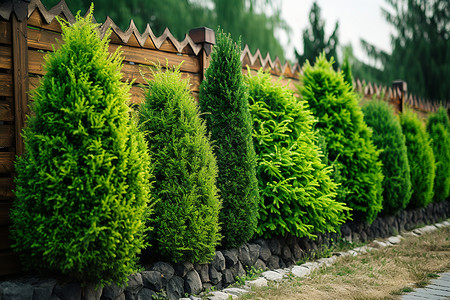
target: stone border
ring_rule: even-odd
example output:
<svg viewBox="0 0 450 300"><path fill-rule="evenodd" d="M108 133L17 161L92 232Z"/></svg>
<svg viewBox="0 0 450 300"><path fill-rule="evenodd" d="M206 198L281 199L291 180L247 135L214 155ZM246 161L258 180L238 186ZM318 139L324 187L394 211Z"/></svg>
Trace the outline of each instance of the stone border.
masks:
<svg viewBox="0 0 450 300"><path fill-rule="evenodd" d="M398 245L405 237L416 236L429 233L443 227L450 227L450 218L449 220L415 229L408 232L404 232L400 235L390 237L383 241L377 240L378 239L372 241L373 247L367 246L360 247L344 252L339 252L328 258L322 258L311 262L307 262L301 265L298 265L287 268L263 272L259 278L254 280L248 281L241 287L226 288L221 291L214 291L201 296L202 298L193 297L185 298L181 298L184 300L201 300L204 296L209 300L220 300L235 299L244 294L251 292L252 287L262 287L267 286L269 281L280 281L290 276L301 278L309 276L314 270L319 269L324 266L328 267L334 264L339 256L356 256L371 251L375 251L381 248Z"/></svg>
<svg viewBox="0 0 450 300"><path fill-rule="evenodd" d="M267 240L259 239L253 240L239 248L220 250L216 252L212 261L208 264L200 264L184 263L172 264L165 262L156 262L144 271L130 276L126 287L112 285L97 289L91 285L81 287L80 283L62 283L54 279L24 278L11 281L0 282L0 300L22 299L27 300L81 300L140 300L165 297L169 299L180 299L188 294L195 295L212 289L219 290L224 289L221 293L238 294L237 290L226 289L230 285L235 283L237 276L242 277L246 276L246 269L273 270L265 272L263 277L248 285L259 285L264 284L264 280L278 280L290 272L294 274L302 274L324 264L330 264L334 258L322 259L317 262L311 262L289 269L297 262L324 247L328 247L343 236L344 240L367 242L379 238L389 238L393 243L397 234L406 230L411 230L419 225L436 223L440 220L446 220L450 215L450 202L446 201L438 203L432 203L428 207L414 210L403 211L395 216L380 216L371 225L363 223L354 223L344 224L341 228L341 234L331 233L318 234L315 240L307 238L298 238L291 236ZM350 250L350 254L366 251L367 247ZM217 297L221 294L215 291ZM380 242L381 247L385 242Z"/></svg>

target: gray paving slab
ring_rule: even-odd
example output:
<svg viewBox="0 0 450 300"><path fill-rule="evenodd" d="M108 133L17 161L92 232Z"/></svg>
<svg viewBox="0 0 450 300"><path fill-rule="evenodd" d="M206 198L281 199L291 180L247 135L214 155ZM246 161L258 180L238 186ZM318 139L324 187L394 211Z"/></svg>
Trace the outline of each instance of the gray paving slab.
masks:
<svg viewBox="0 0 450 300"><path fill-rule="evenodd" d="M435 279L431 280L430 284L423 288L416 289L416 290L403 296L401 300L407 300L428 299L433 300L450 299L450 272L440 274L440 277Z"/></svg>
<svg viewBox="0 0 450 300"><path fill-rule="evenodd" d="M434 295L450 297L450 291L445 291L437 289L429 288L428 285L426 289L425 287L422 291L426 293Z"/></svg>
<svg viewBox="0 0 450 300"><path fill-rule="evenodd" d="M411 294L409 294L404 296L400 299L405 300L421 300L425 299L423 297L415 296Z"/></svg>
<svg viewBox="0 0 450 300"><path fill-rule="evenodd" d="M426 288L428 288L444 291L449 291L449 286L443 286L439 285L431 284L426 286L428 287Z"/></svg>

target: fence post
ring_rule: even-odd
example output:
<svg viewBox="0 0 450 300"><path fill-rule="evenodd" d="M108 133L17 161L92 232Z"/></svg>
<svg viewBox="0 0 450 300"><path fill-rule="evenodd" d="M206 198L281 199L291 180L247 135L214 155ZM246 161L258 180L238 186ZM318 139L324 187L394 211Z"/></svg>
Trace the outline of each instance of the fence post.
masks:
<svg viewBox="0 0 450 300"><path fill-rule="evenodd" d="M397 110L398 112L402 112L404 111L404 107L405 97L407 90L407 84L405 81L399 80L397 80L392 82L392 87L394 91L400 91L400 94L398 95L397 96L399 102L398 105Z"/></svg>
<svg viewBox="0 0 450 300"><path fill-rule="evenodd" d="M21 134L25 124L26 115L28 103L27 97L28 85L28 57L27 34L27 17L29 0L12 0L13 9L13 13L11 13L12 51L14 100L15 128L15 137L16 155L21 156L24 152L24 144Z"/></svg>
<svg viewBox="0 0 450 300"><path fill-rule="evenodd" d="M205 72L209 65L210 61L210 56L213 46L215 43L215 34L213 30L209 28L205 27L198 27L200 28L195 28L189 31L189 35L193 41L197 44L202 44L202 49L198 56L202 74L201 75L202 81L205 77Z"/></svg>

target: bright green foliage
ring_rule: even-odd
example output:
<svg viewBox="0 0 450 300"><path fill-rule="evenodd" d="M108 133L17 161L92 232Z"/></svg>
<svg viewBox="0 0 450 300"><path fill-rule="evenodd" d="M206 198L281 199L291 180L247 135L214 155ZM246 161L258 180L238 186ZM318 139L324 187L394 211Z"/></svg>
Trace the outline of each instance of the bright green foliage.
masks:
<svg viewBox="0 0 450 300"><path fill-rule="evenodd" d="M406 140L408 159L410 167L412 188L413 190L409 206L414 208L425 207L432 201L435 173L435 160L431 146L431 141L423 123L421 121L416 114L411 111L405 111L400 116L400 121Z"/></svg>
<svg viewBox="0 0 450 300"><path fill-rule="evenodd" d="M149 172L150 160L143 135L137 131L136 123L130 120L128 102L130 85L120 82L122 59L119 52L108 55L108 34L102 40L90 14L84 19L77 15L77 22L71 26L62 24L64 42L58 50L46 57L45 67L47 71L34 95L33 116L29 118L28 125L24 132L25 155L19 158L16 167L16 200L11 214L14 249L21 253L24 264L33 269L61 272L79 280L94 281L102 284L112 282L122 283L135 268L136 256L144 245L143 233L149 196Z"/></svg>
<svg viewBox="0 0 450 300"><path fill-rule="evenodd" d="M362 108L364 115L364 119L368 126L372 128L373 132L372 140L377 148L382 150L380 158L383 164L383 173L384 177L383 184L383 213L390 214L394 214L400 210L405 209L410 200L412 191L411 188L411 180L407 154L407 149L405 143L405 138L402 132L401 126L399 121L394 114L392 107L385 101L373 100L367 102Z"/></svg>
<svg viewBox="0 0 450 300"><path fill-rule="evenodd" d="M215 142L214 152L217 158L219 173L217 185L220 192L223 206L219 216L223 236L222 247L239 247L251 238L256 228L259 197L258 190L258 183L256 177L256 159L252 137L252 121L248 105L248 96L243 82L242 67L240 59L240 43L235 44L230 36L219 31L216 37L216 43L205 78L200 87L200 107L212 138Z"/></svg>
<svg viewBox="0 0 450 300"><path fill-rule="evenodd" d="M249 101L254 123L254 131L253 136L258 160L257 167L257 173L261 198L259 209L260 215L257 231L258 235L266 237L281 236L289 233L296 236L311 236L313 232L334 232L336 227L344 222L349 210L345 205L334 200L337 186L330 177L330 169L325 166L321 160L322 153L316 144L317 138L314 134L312 128L315 121L305 102L295 98L291 90L271 81L270 75L260 71L257 76L246 76L250 94Z"/></svg>
<svg viewBox="0 0 450 300"><path fill-rule="evenodd" d="M449 198L450 192L450 122L446 110L442 107L435 113L430 115L428 119L426 128L431 138L431 144L436 162L436 172L434 186L434 201L443 201Z"/></svg>
<svg viewBox="0 0 450 300"><path fill-rule="evenodd" d="M153 192L157 201L154 207L155 213L149 221L150 226L155 229L149 234L149 240L157 252L174 262L186 261L195 262L205 262L213 257L216 246L220 239L218 220L220 205L216 187L217 169L216 161L212 151L212 147L206 133L206 126L200 117L198 108L189 90L189 81L182 79L178 68L163 72L159 66L153 73L153 80L147 80L148 88L145 92L145 100L140 109L140 121L142 128L146 130L149 150L155 162L155 180Z"/></svg>
<svg viewBox="0 0 450 300"><path fill-rule="evenodd" d="M357 101L357 96L345 82L341 73L335 72L332 67L332 59L329 63L323 54L317 58L314 68L307 62L304 67L303 85L300 89L300 93L309 104L313 114L318 120L316 127L326 141L329 160L339 172L340 184L338 192L338 200L347 203L349 207L353 209L354 219L358 221L365 220L369 222L373 221L382 208L382 187L383 175L381 170L382 165L379 159L379 151L373 144L371 131L363 120L363 115Z"/></svg>

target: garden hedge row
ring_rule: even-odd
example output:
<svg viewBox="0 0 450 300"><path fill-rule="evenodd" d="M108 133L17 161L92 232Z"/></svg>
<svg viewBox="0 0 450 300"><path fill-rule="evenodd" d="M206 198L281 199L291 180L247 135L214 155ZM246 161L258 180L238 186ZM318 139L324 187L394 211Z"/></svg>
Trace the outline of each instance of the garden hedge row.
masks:
<svg viewBox="0 0 450 300"><path fill-rule="evenodd" d="M238 247L252 238L292 235L313 237L316 232L334 232L348 219L372 222L384 204L385 212L393 214L406 206L409 197L408 168L409 163L413 190L410 206L425 206L432 200L434 177L434 155L425 128L415 115L406 112L400 118L407 148L406 157L403 137L398 122L387 105L374 102L365 107L367 121L374 129L374 137L366 124L352 88L322 55L313 66L305 64L301 98L296 98L291 90L272 81L270 75L262 72L241 76L240 43L234 43L229 36L219 32L211 63L200 89L200 110L190 92L188 81L182 79L178 68L155 68L145 90L145 98L137 114L127 107L130 85L121 81L122 58L119 51L108 55L108 33L101 39L97 25L92 23L92 10L85 19L77 15L75 25L62 22L63 40L58 50L47 56L44 68L48 71L34 94L33 113L24 132L26 154L17 160L16 199L11 213L13 246L27 266L34 270L62 273L76 280L121 284L136 268L141 250L146 248L151 256L163 257L173 262L207 263L213 256L217 247ZM433 139L432 146L437 156L436 202L448 198L449 126L445 111L429 117L427 129Z"/></svg>

